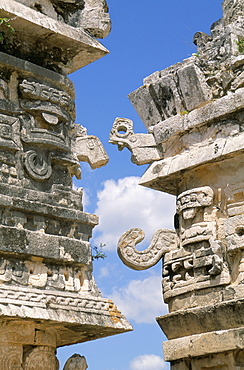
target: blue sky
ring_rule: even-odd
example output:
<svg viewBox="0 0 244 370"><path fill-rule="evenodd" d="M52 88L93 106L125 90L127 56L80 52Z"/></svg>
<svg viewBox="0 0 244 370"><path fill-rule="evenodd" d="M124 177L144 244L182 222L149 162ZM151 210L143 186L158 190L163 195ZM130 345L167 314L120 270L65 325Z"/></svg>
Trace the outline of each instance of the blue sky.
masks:
<svg viewBox="0 0 244 370"><path fill-rule="evenodd" d="M102 339L95 341L59 349L58 357L62 366L69 356L77 352L85 356L90 370L162 370L170 367L163 362L162 345L165 338L154 318L167 312L161 297L161 264L143 272L133 271L124 266L117 256L116 250L117 240L123 232L132 227L141 227L146 233L146 238L142 248L147 246L154 231L158 228L172 228L172 220L174 212L174 198L165 194L138 186L138 180L147 167L133 165L130 161L130 152L125 149L120 153L115 146L108 143L109 132L116 117L124 117L134 120L134 132L146 132L145 128L126 95L141 86L143 78L158 70L163 69L190 56L196 51L192 39L195 32L200 31L208 33L212 23L222 17L221 0L149 0L108 0L112 22L112 33L101 42L110 50L110 54L74 73L70 76L76 87L76 96L77 122L88 128L88 133L100 137L110 158L109 163L103 168L92 171L86 163L81 164L83 178L79 181L75 181L75 185L84 188L85 196L85 211L98 214L100 218L100 224L94 231L93 244L106 243L107 259L94 262L94 273L96 281L104 297L112 298L135 328L133 332Z"/></svg>

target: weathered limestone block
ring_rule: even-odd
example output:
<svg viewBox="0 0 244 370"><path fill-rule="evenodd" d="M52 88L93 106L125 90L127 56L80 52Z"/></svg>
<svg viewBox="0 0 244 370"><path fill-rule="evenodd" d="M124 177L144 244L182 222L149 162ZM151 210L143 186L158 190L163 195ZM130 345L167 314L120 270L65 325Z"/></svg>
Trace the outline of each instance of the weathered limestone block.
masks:
<svg viewBox="0 0 244 370"><path fill-rule="evenodd" d="M65 364L64 369L62 370L85 370L88 368L85 357L83 356L77 355L79 354L74 354L73 356L69 358Z"/></svg>
<svg viewBox="0 0 244 370"><path fill-rule="evenodd" d="M179 80L179 85L181 93L182 93L186 108L187 111L190 111L197 107L205 102L210 101L212 97L211 91L207 84L205 80L204 75L198 67L193 64L191 64L179 69L177 73Z"/></svg>
<svg viewBox="0 0 244 370"><path fill-rule="evenodd" d="M225 24L229 24L236 20L239 17L243 17L244 11L244 4L243 0L236 1L230 0L225 0L223 3L224 18Z"/></svg>
<svg viewBox="0 0 244 370"><path fill-rule="evenodd" d="M84 8L81 14L81 26L90 33L96 37L102 38L106 37L109 33L111 29L111 25L110 18L108 12L108 8L106 0L85 0Z"/></svg>
<svg viewBox="0 0 244 370"><path fill-rule="evenodd" d="M204 74L198 66L196 58L190 58L182 63L179 63L155 75L156 79L152 76L144 80L144 85L129 95L130 100L137 111L148 130L149 130L159 122L168 118L184 112L189 111L206 102L212 100L212 95L211 90L207 84ZM193 95L195 99L191 99Z"/></svg>
<svg viewBox="0 0 244 370"><path fill-rule="evenodd" d="M159 122L163 119L161 112L158 111L157 107L153 98L150 93L149 87L146 85L144 85L137 90L131 93L129 96L131 102L135 108L147 129L149 130L152 125Z"/></svg>
<svg viewBox="0 0 244 370"><path fill-rule="evenodd" d="M215 354L210 356L206 356L202 358L182 361L174 361L172 364L172 370L189 370L190 367L193 370L238 370L242 369L244 363L243 358L243 350L238 351L237 351L221 353L222 354Z"/></svg>
<svg viewBox="0 0 244 370"><path fill-rule="evenodd" d="M205 356L211 354L221 353L229 351L239 350L243 350L243 327L241 327L236 329L219 331L212 331L208 333L204 333L190 336L182 338L178 338L164 343L164 355L166 361L173 361L178 360L182 358L192 357L196 358L200 356ZM195 362L199 362L196 359Z"/></svg>

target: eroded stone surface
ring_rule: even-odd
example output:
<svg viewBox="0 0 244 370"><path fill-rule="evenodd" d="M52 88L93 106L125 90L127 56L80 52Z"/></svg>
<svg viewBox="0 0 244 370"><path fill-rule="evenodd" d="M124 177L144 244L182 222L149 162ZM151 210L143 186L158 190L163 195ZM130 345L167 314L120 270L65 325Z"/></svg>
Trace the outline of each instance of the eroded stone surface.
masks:
<svg viewBox="0 0 244 370"><path fill-rule="evenodd" d="M88 368L85 357L77 354L75 354L70 358L68 359L64 367L64 370L85 370Z"/></svg>

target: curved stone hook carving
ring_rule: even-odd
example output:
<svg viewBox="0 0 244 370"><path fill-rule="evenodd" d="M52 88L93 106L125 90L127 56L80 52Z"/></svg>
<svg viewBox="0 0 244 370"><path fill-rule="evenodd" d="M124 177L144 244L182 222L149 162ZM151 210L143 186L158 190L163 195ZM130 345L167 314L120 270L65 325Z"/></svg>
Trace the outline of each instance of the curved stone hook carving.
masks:
<svg viewBox="0 0 244 370"><path fill-rule="evenodd" d="M153 236L149 247L143 251L138 251L135 247L135 245L142 241L145 236L144 232L139 228L132 228L124 233L120 238L118 244L118 254L123 263L127 266L135 270L142 270L147 269L155 265L164 255L166 253L177 248L176 233L175 231L167 229L159 229L155 232Z"/></svg>

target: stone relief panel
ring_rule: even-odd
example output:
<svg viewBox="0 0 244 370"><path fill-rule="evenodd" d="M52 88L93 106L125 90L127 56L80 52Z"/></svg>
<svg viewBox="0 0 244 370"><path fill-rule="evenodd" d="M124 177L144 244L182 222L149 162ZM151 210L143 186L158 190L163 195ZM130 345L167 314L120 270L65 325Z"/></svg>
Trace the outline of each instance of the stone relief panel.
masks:
<svg viewBox="0 0 244 370"><path fill-rule="evenodd" d="M22 186L36 187L40 190L40 186L35 183L45 183L51 185L56 183L71 188L71 176L81 178L80 161L87 161L93 169L103 166L108 162L108 157L101 143L97 137L87 134L87 130L80 125L74 123L75 116L74 109L74 91L67 86L63 89L53 81L49 83L44 83L43 79L38 81L37 76L32 79L22 78L21 73L14 72L8 75L4 71L2 80L3 103L0 107L0 149L4 154L1 158L3 162L0 166L3 182L17 185L19 180Z"/></svg>
<svg viewBox="0 0 244 370"><path fill-rule="evenodd" d="M35 288L74 292L78 292L92 290L88 282L91 278L87 272L87 268L83 266L77 267L61 266L63 265L31 261L22 261L18 259L8 259L0 258L0 283L5 284L13 283L16 285L29 286Z"/></svg>
<svg viewBox="0 0 244 370"><path fill-rule="evenodd" d="M214 191L209 187L202 187L189 190L184 192L177 197L176 209L177 211L176 224L176 228L180 241L181 248L166 255L164 261L163 283L164 293L164 298L166 301L171 297L175 295L182 294L188 291L202 289L211 286L218 286L225 285L230 283L230 275L227 263L224 258L224 251L221 240L218 240L216 207L214 205Z"/></svg>

